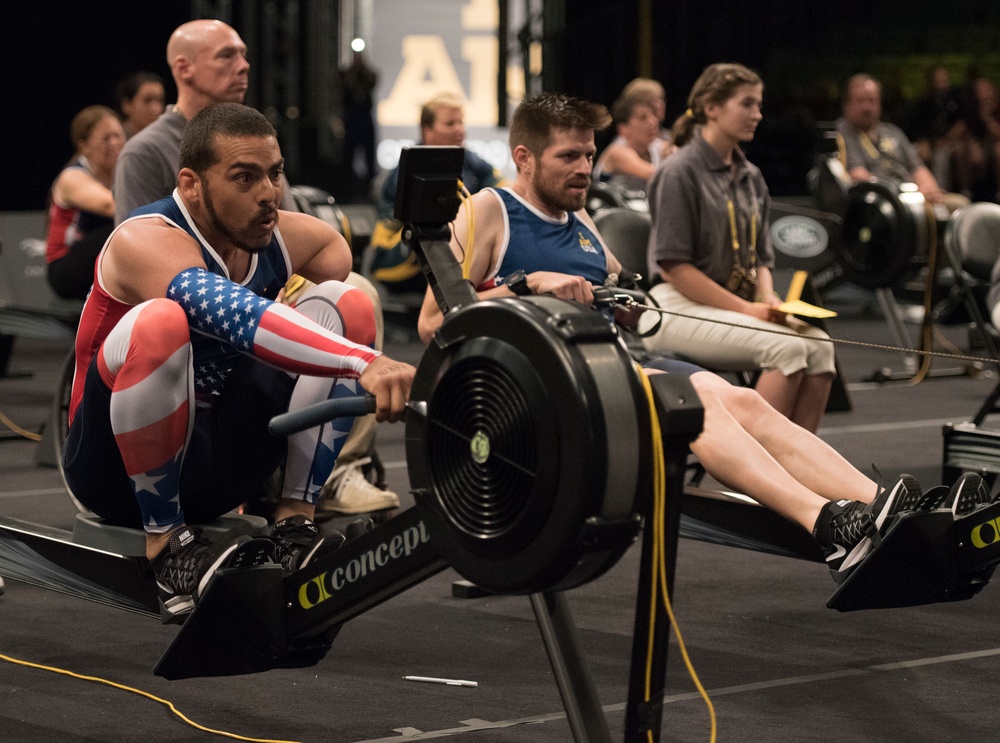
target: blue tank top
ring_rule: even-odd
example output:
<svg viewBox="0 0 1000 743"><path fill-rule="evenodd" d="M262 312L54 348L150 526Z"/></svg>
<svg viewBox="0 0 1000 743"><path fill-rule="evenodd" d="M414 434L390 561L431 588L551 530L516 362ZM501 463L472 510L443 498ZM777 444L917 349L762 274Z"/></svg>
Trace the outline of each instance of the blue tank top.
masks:
<svg viewBox="0 0 1000 743"><path fill-rule="evenodd" d="M580 276L595 284L603 284L608 275L607 253L600 239L575 213L568 213L560 220L543 214L524 201L509 188L499 189L486 189L499 197L505 213L505 234L500 249L500 259L495 271L487 279L502 278L519 269L529 273L537 271L550 271Z"/></svg>
<svg viewBox="0 0 1000 743"><path fill-rule="evenodd" d="M229 343L198 332L191 332L196 395L203 404L220 393L237 357L243 355ZM241 286L260 296L274 300L291 273L291 262L279 231L275 229L270 244L252 255L250 269ZM222 259L200 234L175 191L173 195L132 211L128 218L152 215L159 215L182 229L198 242L208 271L230 278Z"/></svg>

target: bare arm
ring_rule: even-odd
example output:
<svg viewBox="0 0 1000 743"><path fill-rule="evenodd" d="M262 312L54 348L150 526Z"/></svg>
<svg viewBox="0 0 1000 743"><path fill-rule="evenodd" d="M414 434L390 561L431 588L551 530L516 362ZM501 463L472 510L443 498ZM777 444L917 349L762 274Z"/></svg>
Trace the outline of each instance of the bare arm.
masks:
<svg viewBox="0 0 1000 743"><path fill-rule="evenodd" d="M98 272L108 292L120 301L134 305L150 299L166 297L169 284L181 271L192 267L207 268L198 245L186 232L156 218L132 220L124 225L114 234L98 260Z"/></svg>
<svg viewBox="0 0 1000 743"><path fill-rule="evenodd" d="M656 170L650 161L644 160L630 145L619 143L611 144L605 156L604 168L609 173L630 175L648 181Z"/></svg>
<svg viewBox="0 0 1000 743"><path fill-rule="evenodd" d="M292 267L294 272L315 283L330 280L344 281L352 267L352 258L351 251L344 237L334 228L324 221L299 212L279 211L279 227L292 261Z"/></svg>
<svg viewBox="0 0 1000 743"><path fill-rule="evenodd" d="M769 307L745 300L716 283L703 272L691 264L683 262L665 261L661 263L661 269L666 279L685 296L695 302L706 305L737 312L763 320L775 322L780 322L783 315L772 311ZM768 269L759 269L759 276L766 272L765 283L770 283L771 277ZM764 287L758 285L758 291L762 291Z"/></svg>
<svg viewBox="0 0 1000 743"><path fill-rule="evenodd" d="M451 246L458 262L464 260L466 248L471 248L473 255L469 278L473 286L479 286L489 274L498 257L499 243L503 234L503 211L497 198L488 192L482 191L472 197L475 228L472 242L470 246L468 210L466 206L461 207L453 225ZM527 274L527 284L533 294L552 294L563 299L574 300L588 305L593 303L592 287L584 278L556 272L538 271ZM444 319L430 289L427 290L418 322L418 331L422 340L428 344ZM507 286L503 285L478 292L480 298L515 296ZM609 254L609 261L618 266L617 260ZM594 224L587 217L588 226Z"/></svg>
<svg viewBox="0 0 1000 743"><path fill-rule="evenodd" d="M53 187L53 197L56 203L107 217L114 217L115 205L111 190L105 186L84 170L75 167L64 170L57 179Z"/></svg>
<svg viewBox="0 0 1000 743"><path fill-rule="evenodd" d="M919 166L913 173L913 179L917 186L920 192L929 203L940 203L943 199L943 194L932 172L925 166Z"/></svg>
<svg viewBox="0 0 1000 743"><path fill-rule="evenodd" d="M492 264L497 241L502 233L502 212L497 198L485 191L480 191L461 206L452 227L451 249L457 261L462 262L466 256L466 249L472 249L473 256L469 279L473 286L478 286L486 276ZM418 331L423 343L429 343L433 335L443 322L443 315L430 289L428 287L418 320ZM511 291L503 287L477 293L482 297L511 295ZM469 211L470 207L474 215L473 241L470 245L470 230Z"/></svg>

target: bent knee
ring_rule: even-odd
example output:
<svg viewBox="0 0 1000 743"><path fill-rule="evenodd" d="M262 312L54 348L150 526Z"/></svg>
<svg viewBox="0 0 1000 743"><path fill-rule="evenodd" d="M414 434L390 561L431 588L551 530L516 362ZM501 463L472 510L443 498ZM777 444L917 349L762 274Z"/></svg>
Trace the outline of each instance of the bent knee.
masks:
<svg viewBox="0 0 1000 743"><path fill-rule="evenodd" d="M104 368L102 372L106 379L116 374L127 363L143 359L146 364L160 365L190 343L190 331L186 312L177 302L163 297L143 302L126 313L108 335L101 347L100 358Z"/></svg>
<svg viewBox="0 0 1000 743"><path fill-rule="evenodd" d="M732 386L725 396L724 404L733 413L739 412L746 416L756 416L765 415L770 412L774 412L774 408L753 388Z"/></svg>
<svg viewBox="0 0 1000 743"><path fill-rule="evenodd" d="M309 288L295 304L295 309L321 325L353 342L371 347L376 341L376 322L374 306L370 297L364 290L344 282L334 281L326 281Z"/></svg>
<svg viewBox="0 0 1000 743"><path fill-rule="evenodd" d="M171 299L154 299L142 304L133 328L133 338L137 333L141 333L143 340L160 341L175 348L190 340L190 332L187 314L181 305Z"/></svg>
<svg viewBox="0 0 1000 743"><path fill-rule="evenodd" d="M828 342L811 340L807 338L789 338L782 339L782 343L765 350L760 361L760 367L765 370L778 370L787 377L800 372L805 372L811 374L827 370L823 368L827 363L832 364L832 348Z"/></svg>
<svg viewBox="0 0 1000 743"><path fill-rule="evenodd" d="M746 420L748 416L763 416L775 411L754 388L738 386L732 384L714 374L706 373L691 376L692 382L702 402L703 406L707 409L714 405L726 411L731 415L741 420Z"/></svg>
<svg viewBox="0 0 1000 743"><path fill-rule="evenodd" d="M348 340L368 346L374 345L376 338L376 323L375 310L372 300L364 290L357 288L353 288L345 292L338 303L344 321L344 335Z"/></svg>

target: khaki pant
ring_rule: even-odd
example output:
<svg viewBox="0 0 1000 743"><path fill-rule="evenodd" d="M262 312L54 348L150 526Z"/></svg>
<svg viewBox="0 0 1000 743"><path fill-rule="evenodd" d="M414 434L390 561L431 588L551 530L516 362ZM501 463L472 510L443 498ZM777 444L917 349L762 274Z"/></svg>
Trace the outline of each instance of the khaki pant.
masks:
<svg viewBox="0 0 1000 743"><path fill-rule="evenodd" d="M835 356L832 342L811 340L810 336L827 338L822 330L800 321L792 328L760 320L741 313L708 306L690 300L669 284L663 283L652 287L650 294L662 309L680 313L687 316L662 315L662 322L657 333L642 340L647 350L656 353L675 353L692 362L714 371L733 371L758 368L763 370L778 369L787 376L804 369L807 375L835 373ZM658 320L658 314L647 310L641 317L638 330L643 333ZM760 331L776 330L784 335ZM736 327L711 320L743 326Z"/></svg>

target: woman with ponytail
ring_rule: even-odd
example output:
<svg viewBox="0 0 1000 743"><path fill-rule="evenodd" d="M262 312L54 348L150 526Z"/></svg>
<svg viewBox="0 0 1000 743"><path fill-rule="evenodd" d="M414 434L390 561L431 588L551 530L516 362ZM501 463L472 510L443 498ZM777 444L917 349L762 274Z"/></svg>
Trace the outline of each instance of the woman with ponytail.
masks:
<svg viewBox="0 0 1000 743"><path fill-rule="evenodd" d="M814 433L824 412L835 371L834 350L821 331L775 309L781 303L774 293L772 280L773 256L768 227L770 196L760 170L746 159L739 145L752 140L761 117L763 83L755 72L739 64L714 64L705 69L692 88L687 109L673 124L673 142L679 149L659 166L650 184L649 198L653 227L648 248L651 273L663 280L650 292L662 308L681 315L662 315L661 326L644 341L651 352L673 352L699 364L718 371L758 368L762 371L756 388L764 398L793 421ZM640 332L653 325L658 318L644 316Z"/></svg>

